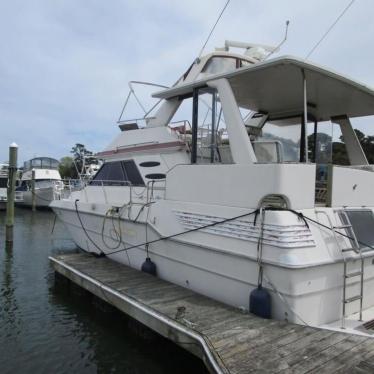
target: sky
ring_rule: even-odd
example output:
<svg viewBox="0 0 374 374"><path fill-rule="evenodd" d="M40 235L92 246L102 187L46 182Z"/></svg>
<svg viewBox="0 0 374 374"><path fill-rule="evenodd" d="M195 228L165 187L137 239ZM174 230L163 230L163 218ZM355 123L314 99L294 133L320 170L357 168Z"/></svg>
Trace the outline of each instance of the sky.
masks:
<svg viewBox="0 0 374 374"><path fill-rule="evenodd" d="M119 131L116 123L128 91L127 82L131 80L149 81L167 85L173 84L197 56L226 0L193 0L183 1L161 0L113 0L109 1L95 0L2 0L0 4L0 162L7 160L9 143L16 142L19 147L19 163L36 156L60 158L68 155L74 143L84 143L89 150L97 152L103 149ZM223 45L226 39L275 45L283 38L286 20L290 21L288 40L274 57L282 55L293 55L304 58L350 0L231 0L205 50L207 52ZM373 50L374 25L373 18L374 0L357 0L309 59L313 61L374 87ZM357 127L367 134L374 135L374 124L357 121Z"/></svg>

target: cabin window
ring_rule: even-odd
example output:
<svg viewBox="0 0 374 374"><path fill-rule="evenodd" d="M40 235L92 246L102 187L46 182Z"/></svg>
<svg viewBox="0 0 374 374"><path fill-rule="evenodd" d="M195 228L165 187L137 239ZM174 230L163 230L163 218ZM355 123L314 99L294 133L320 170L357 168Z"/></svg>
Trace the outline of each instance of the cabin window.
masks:
<svg viewBox="0 0 374 374"><path fill-rule="evenodd" d="M96 174L93 179L90 183L90 185L122 186L130 184L136 186L144 186L144 182L140 174L134 161L132 160L127 160L125 161L120 161L110 162L104 163L100 169Z"/></svg>
<svg viewBox="0 0 374 374"><path fill-rule="evenodd" d="M0 178L0 188L7 188L7 180L8 182L7 178Z"/></svg>
<svg viewBox="0 0 374 374"><path fill-rule="evenodd" d="M166 178L166 174L162 173L151 173L153 174L148 174L144 176L148 179L152 179L155 180L164 179Z"/></svg>
<svg viewBox="0 0 374 374"><path fill-rule="evenodd" d="M45 157L39 157L25 162L24 165L24 169L25 171L30 170L34 168L43 169L58 169L59 165L59 161L56 160L51 158Z"/></svg>
<svg viewBox="0 0 374 374"><path fill-rule="evenodd" d="M139 165L142 167L147 167L145 168L151 167L155 167L160 165L160 162L156 161L144 161L146 162L141 162Z"/></svg>
<svg viewBox="0 0 374 374"><path fill-rule="evenodd" d="M128 181L133 185L144 185L144 182L140 174L134 161L130 160L126 160L128 161L122 161L122 166L124 169L125 175Z"/></svg>
<svg viewBox="0 0 374 374"><path fill-rule="evenodd" d="M217 74L225 72L236 69L237 67L237 60L236 58L224 57L212 57L207 63L203 69L202 72L208 74Z"/></svg>

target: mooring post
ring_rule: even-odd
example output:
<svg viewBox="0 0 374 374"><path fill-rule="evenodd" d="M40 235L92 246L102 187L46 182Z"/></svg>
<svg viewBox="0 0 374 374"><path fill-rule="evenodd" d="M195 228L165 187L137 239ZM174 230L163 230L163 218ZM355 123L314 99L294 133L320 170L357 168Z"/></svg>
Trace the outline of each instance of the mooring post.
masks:
<svg viewBox="0 0 374 374"><path fill-rule="evenodd" d="M8 176L7 199L7 203L6 226L6 243L8 244L13 243L13 237L14 215L15 188L17 173L17 159L18 147L16 143L12 143L9 148L9 163Z"/></svg>
<svg viewBox="0 0 374 374"><path fill-rule="evenodd" d="M36 202L35 185L35 169L32 169L32 179L31 183L32 201L32 211L35 211L36 209Z"/></svg>

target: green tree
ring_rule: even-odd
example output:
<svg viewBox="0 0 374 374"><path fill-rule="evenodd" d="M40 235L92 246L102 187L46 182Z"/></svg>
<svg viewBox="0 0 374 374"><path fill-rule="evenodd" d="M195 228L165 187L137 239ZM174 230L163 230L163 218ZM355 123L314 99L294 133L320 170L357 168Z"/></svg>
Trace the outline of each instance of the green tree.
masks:
<svg viewBox="0 0 374 374"><path fill-rule="evenodd" d="M369 163L370 164L374 164L374 136L368 136L364 134L364 133L357 129L354 130ZM340 136L341 143L336 143L344 145L344 151L342 151L342 157L347 162L343 164L349 164L348 158L345 147L343 134L342 136Z"/></svg>
<svg viewBox="0 0 374 374"><path fill-rule="evenodd" d="M59 170L59 172L62 178L73 178L75 173L76 173L74 169L75 169L72 157L67 156L60 159Z"/></svg>
<svg viewBox="0 0 374 374"><path fill-rule="evenodd" d="M82 175L85 171L85 166L91 164L97 164L98 160L94 157L93 152L90 151L86 149L85 145L78 143L76 143L72 148L71 152L73 155L73 161L75 169L74 176L74 178L78 178L81 173Z"/></svg>

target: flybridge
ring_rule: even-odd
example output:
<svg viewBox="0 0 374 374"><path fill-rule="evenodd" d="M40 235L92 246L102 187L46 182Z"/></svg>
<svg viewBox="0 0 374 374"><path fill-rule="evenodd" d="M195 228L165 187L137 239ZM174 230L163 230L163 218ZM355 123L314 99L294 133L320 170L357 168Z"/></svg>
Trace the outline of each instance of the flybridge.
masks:
<svg viewBox="0 0 374 374"><path fill-rule="evenodd" d="M185 96L192 93L194 89L208 86L210 82L227 78L239 106L258 112L273 114L277 116L299 112L304 110L303 93L303 82L305 77L307 85L307 100L308 110L318 121L327 120L335 116L346 115L350 117L374 115L374 90L360 83L314 64L309 63L297 58L286 56L249 65L233 71L211 75L195 81L175 86L155 93L153 97L163 99L170 99Z"/></svg>

